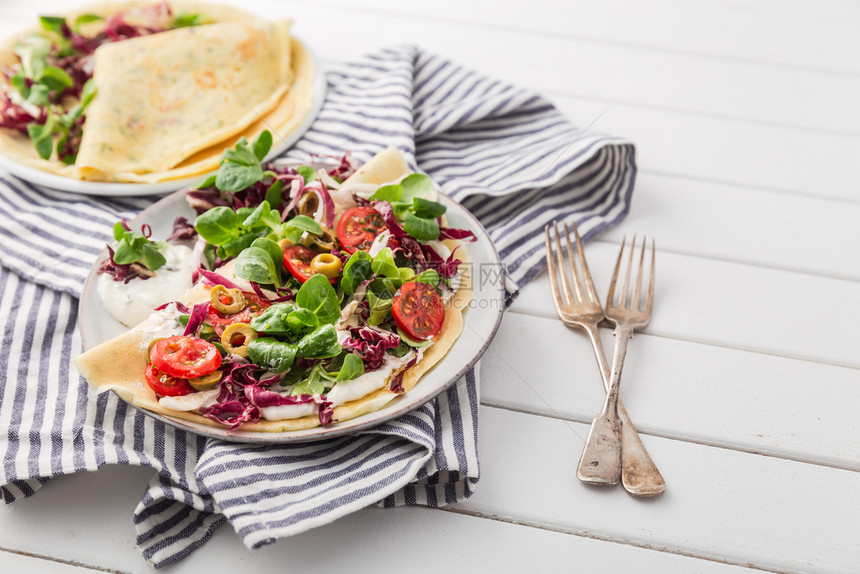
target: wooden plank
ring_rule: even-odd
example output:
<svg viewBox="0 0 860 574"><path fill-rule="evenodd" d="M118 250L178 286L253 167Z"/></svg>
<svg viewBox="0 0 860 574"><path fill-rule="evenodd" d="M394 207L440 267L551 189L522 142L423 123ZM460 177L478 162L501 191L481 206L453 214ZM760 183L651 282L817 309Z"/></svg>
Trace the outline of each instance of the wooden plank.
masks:
<svg viewBox="0 0 860 574"><path fill-rule="evenodd" d="M637 145L637 162L642 172L671 175L714 182L723 182L824 198L835 198L845 202L860 202L855 187L845 183L860 180L860 164L854 160L860 155L860 139L852 136L818 132L707 116L619 102L608 99L587 99L553 94L550 98L575 125L587 126L597 119L591 129L627 137Z"/></svg>
<svg viewBox="0 0 860 574"><path fill-rule="evenodd" d="M648 335L636 335L630 345L620 393L639 433L666 437L859 471L860 459L855 440L860 434L860 421L846 411L834 416L834 396L842 405L860 405L860 373L856 370ZM482 400L485 404L589 424L603 404L604 394L591 346L583 330L566 328L559 320L507 312L497 336L482 360ZM602 329L604 345L610 358L614 342L610 329ZM644 438L648 447L652 438Z"/></svg>
<svg viewBox="0 0 860 574"><path fill-rule="evenodd" d="M567 571L573 564L586 571L620 571L635 566L642 572L665 573L742 574L753 570L545 529L444 511L421 508L382 509L371 507L332 523L252 552L243 546L229 526L220 527L208 544L169 570L178 574L209 572L245 571L250 563L255 571L283 571L286 563L290 572L383 571L436 572L448 565L475 571L530 570L536 563L555 571ZM44 553L113 571L147 574L152 572L134 548L134 531L130 514L151 471L142 468L108 467L98 472L55 479L33 499L0 508L0 538L3 548ZM0 570L13 572L2 567L4 554L0 551ZM484 481L492 481L495 477L485 473ZM85 515L99 520L80 520Z"/></svg>
<svg viewBox="0 0 860 574"><path fill-rule="evenodd" d="M589 42L513 31L466 27L444 22L425 22L417 26L414 19L381 13L367 14L357 8L336 10L314 4L297 6L291 12L296 18L296 31L313 38L313 29L302 26L323 19L336 29L361 30L361 46L370 49L401 43L413 43L490 75L542 91L594 98L603 98L750 121L856 135L860 133L860 114L846 114L860 97L860 77L825 74L732 61L709 59L678 53L645 52L624 46L602 45L598 48ZM324 58L337 59L355 51L357 39L340 33L314 49ZM511 63L529 62L528 66Z"/></svg>
<svg viewBox="0 0 860 574"><path fill-rule="evenodd" d="M666 549L779 572L854 573L860 560L860 521L856 520L860 499L860 473L840 470L660 438L649 439L647 444L666 479L668 488L658 499L636 500L621 489L586 486L575 479L576 464L589 426L581 424L484 407L481 414L480 442L483 477L480 490L462 506L471 511L501 516L513 521L534 521L599 539L618 540L655 549Z"/></svg>
<svg viewBox="0 0 860 574"><path fill-rule="evenodd" d="M860 356L857 352L852 322L858 313L856 282L683 255L661 250L658 229L632 229L626 224L618 229L630 236L635 232L654 232L658 241L656 293L652 321L644 332L660 336L856 368L860 368ZM556 318L547 277L543 274L524 288L512 307L516 311ZM599 241L588 246L586 255L598 292L605 294L618 253L618 245ZM857 263L856 259L848 264L853 268Z"/></svg>
<svg viewBox="0 0 860 574"><path fill-rule="evenodd" d="M842 2L766 1L751 5L713 0L691 3L680 0L663 0L646 4L632 0L611 0L602 2L537 0L526 7L516 0L498 0L490 7L482 2L460 2L456 0L416 3L406 3L395 0L330 0L326 3L346 7L360 5L377 13L398 14L498 29L527 31L592 41L596 44L609 43L634 47L638 49L688 53L705 57L724 58L790 67L802 67L834 73L856 74L860 67L854 55L860 52L860 36L856 33L860 15L855 4Z"/></svg>
<svg viewBox="0 0 860 574"><path fill-rule="evenodd" d="M659 250L664 251L817 275L856 281L860 280L860 258L846 256L843 247L860 245L860 203L850 203L723 184L711 183L645 173L638 177L631 211L622 225L601 235L600 239L620 244L624 235L636 232L655 236Z"/></svg>

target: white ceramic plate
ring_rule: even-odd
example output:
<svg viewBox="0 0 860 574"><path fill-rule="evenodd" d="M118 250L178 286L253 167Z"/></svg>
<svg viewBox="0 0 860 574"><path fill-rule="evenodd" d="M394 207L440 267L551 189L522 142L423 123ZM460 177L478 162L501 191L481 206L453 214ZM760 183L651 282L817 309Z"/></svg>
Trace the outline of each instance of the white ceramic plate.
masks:
<svg viewBox="0 0 860 574"><path fill-rule="evenodd" d="M124 183L83 181L51 173L21 164L0 153L0 166L16 177L42 187L80 194L104 196L125 197L165 194L200 183L209 174L200 174L187 178L154 183ZM268 161L280 155L297 142L315 120L325 99L327 84L324 73L320 70L317 59L311 50L307 50L314 64L315 74L312 88L313 92L313 99L308 115L295 130L282 139L273 132L274 139L272 148L264 161Z"/></svg>
<svg viewBox="0 0 860 574"><path fill-rule="evenodd" d="M308 430L277 433L266 433L237 430L233 431L193 423L141 409L146 414L169 425L204 436L235 442L264 443L301 442L344 435L367 429L397 417L422 405L446 389L467 372L479 360L497 331L504 307L504 280L498 255L486 232L477 220L464 207L442 195L439 200L449 208L446 215L450 227L471 229L479 239L468 245L472 268L471 273L474 296L464 314L465 324L463 332L445 357L426 374L412 390L399 397L380 410L354 419ZM108 253L104 250L91 270L85 284L80 305L80 330L85 350L127 331L103 309L96 287L97 269ZM155 238L166 238L171 232L174 218L181 215L191 219L196 215L186 204L184 191L179 191L152 205L131 222L133 229L146 222L150 225Z"/></svg>

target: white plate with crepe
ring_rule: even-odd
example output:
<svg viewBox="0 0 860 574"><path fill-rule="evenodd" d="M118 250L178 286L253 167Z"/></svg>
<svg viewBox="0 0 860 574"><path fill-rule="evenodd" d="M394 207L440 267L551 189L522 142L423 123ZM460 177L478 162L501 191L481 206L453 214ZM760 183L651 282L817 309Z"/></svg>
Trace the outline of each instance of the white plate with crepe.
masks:
<svg viewBox="0 0 860 574"><path fill-rule="evenodd" d="M199 183L208 175L215 172L217 168L203 174L185 178L154 183L127 183L84 181L51 173L22 164L0 153L0 166L13 175L32 184L57 190L80 194L103 196L126 197L167 194ZM308 114L297 128L283 137L273 131L274 142L263 163L277 157L294 145L308 129L318 114L325 99L326 84L325 75L317 71L313 84L313 100Z"/></svg>
<svg viewBox="0 0 860 574"><path fill-rule="evenodd" d="M266 22L233 7L176 0L169 3L174 10L200 12L214 22L190 28L180 28L101 45L94 55L94 79L98 94L85 113L84 137L75 165L67 166L55 159L41 160L27 137L8 130L0 130L0 166L16 176L37 185L69 192L107 196L131 196L166 193L194 184L217 169L223 149L231 148L242 135L252 141L265 129L273 133L274 143L267 160L281 154L300 138L317 116L325 98L326 80L306 46L289 33L290 21ZM113 15L152 2L130 2L90 6L66 18L70 19L82 13ZM15 64L12 47L21 34L0 45L0 66Z"/></svg>
<svg viewBox="0 0 860 574"><path fill-rule="evenodd" d="M485 352L498 329L504 308L504 277L498 255L485 230L474 216L459 204L444 196L438 198L447 208L446 217L450 227L470 229L478 239L467 246L469 266L462 278L472 290L472 297L463 310L464 328L459 337L443 358L421 378L416 386L378 410L351 419L325 426L286 432L254 432L209 426L157 413L141 408L143 413L171 426L200 435L227 441L266 444L309 441L346 435L372 428L417 408L444 391L467 373ZM106 249L94 265L88 277L81 297L79 326L84 349L90 349L128 331L127 327L114 320L103 307L97 289L97 270L107 255ZM153 237L165 237L172 232L172 222L177 215L193 219L194 211L188 206L184 192L179 191L161 200L145 210L129 224L134 229L145 223L151 225Z"/></svg>

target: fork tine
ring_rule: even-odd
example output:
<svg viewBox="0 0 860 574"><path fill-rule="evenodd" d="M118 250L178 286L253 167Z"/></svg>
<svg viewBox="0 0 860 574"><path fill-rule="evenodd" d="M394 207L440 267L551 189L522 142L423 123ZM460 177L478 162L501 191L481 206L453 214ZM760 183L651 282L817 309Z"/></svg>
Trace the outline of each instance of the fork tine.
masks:
<svg viewBox="0 0 860 574"><path fill-rule="evenodd" d="M570 230L568 224L565 222L565 233L567 245L567 253L573 279L574 287L577 299L579 301L585 300L577 269L577 265L573 253L574 253L570 236Z"/></svg>
<svg viewBox="0 0 860 574"><path fill-rule="evenodd" d="M622 239L622 243L613 273L610 283L609 291L607 297L607 305L611 306L615 305L615 290L619 271L624 252L626 240L626 236Z"/></svg>
<svg viewBox="0 0 860 574"><path fill-rule="evenodd" d="M650 275L649 285L648 287L645 310L650 315L652 307L654 295L655 273L655 259L656 249L654 239L652 238L651 256Z"/></svg>
<svg viewBox="0 0 860 574"><path fill-rule="evenodd" d="M631 245L630 253L626 267L624 278L618 304L621 307L628 307L628 297L632 264L633 260L633 254L636 248L636 236L634 235Z"/></svg>
<svg viewBox="0 0 860 574"><path fill-rule="evenodd" d="M557 249L555 254L557 259L558 267L558 273L560 274L564 290L565 299L568 304L572 302L572 293L565 268L564 262L562 256L562 247L560 238L560 234L556 220L553 224L555 232L556 245Z"/></svg>
<svg viewBox="0 0 860 574"><path fill-rule="evenodd" d="M552 294L556 308L559 309L563 303L560 295L556 274L555 262L553 261L554 257L548 223L545 227L546 254L548 273L550 281Z"/></svg>
<svg viewBox="0 0 860 574"><path fill-rule="evenodd" d="M639 310L641 306L640 299L641 295L644 269L644 265L645 253L647 245L647 237L643 235L643 239L635 287L633 295L631 299L631 303L630 307L634 309Z"/></svg>
<svg viewBox="0 0 860 574"><path fill-rule="evenodd" d="M596 291L585 257L581 239L578 230L576 223L574 221L573 227L580 264L587 291L590 301L599 305L599 297Z"/></svg>

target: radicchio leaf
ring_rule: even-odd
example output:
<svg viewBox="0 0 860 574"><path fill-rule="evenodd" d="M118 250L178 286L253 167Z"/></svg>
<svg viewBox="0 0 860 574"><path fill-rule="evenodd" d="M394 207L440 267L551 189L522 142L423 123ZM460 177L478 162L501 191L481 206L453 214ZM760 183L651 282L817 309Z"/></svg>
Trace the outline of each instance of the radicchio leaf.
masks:
<svg viewBox="0 0 860 574"><path fill-rule="evenodd" d="M209 301L204 301L196 304L190 314L189 319L184 332L183 335L188 336L197 333L208 313L210 304Z"/></svg>
<svg viewBox="0 0 860 574"><path fill-rule="evenodd" d="M192 223L188 221L185 217L177 217L174 221L172 234L166 239L167 241L186 240L194 239L197 235L196 230Z"/></svg>
<svg viewBox="0 0 860 574"><path fill-rule="evenodd" d="M319 400L319 412L318 414L321 426L326 426L334 422L333 415L333 411L334 411L332 403L326 400Z"/></svg>
<svg viewBox="0 0 860 574"><path fill-rule="evenodd" d="M348 150L342 157L338 166L332 169L328 172L329 176L335 178L341 182L345 181L349 177L357 170L359 166Z"/></svg>
<svg viewBox="0 0 860 574"><path fill-rule="evenodd" d="M391 392L398 393L403 393L404 391L402 384L402 380L404 375L407 370L416 364L418 357L418 353L416 349L411 349L411 356L410 360L393 374L389 380L388 387Z"/></svg>
<svg viewBox="0 0 860 574"><path fill-rule="evenodd" d="M399 239L408 236L399 223L396 218L392 207L388 202L379 200L372 201L372 207L382 216L387 228L393 236Z"/></svg>
<svg viewBox="0 0 860 574"><path fill-rule="evenodd" d="M439 254L429 245L420 245L427 260L427 267L434 269L444 278L450 278L457 274L459 266L462 262L461 260L456 258L454 254L456 251L456 248L446 260L443 260Z"/></svg>
<svg viewBox="0 0 860 574"><path fill-rule="evenodd" d="M152 271L137 263L125 264L118 264L114 262L114 250L108 245L107 247L109 255L97 270L97 274L101 274L105 273L112 276L114 281L122 281L126 283L136 278L143 280L149 279L155 275Z"/></svg>
<svg viewBox="0 0 860 574"><path fill-rule="evenodd" d="M342 343L342 348L354 351L361 357L364 363L366 372L379 369L384 361L385 350L396 348L400 342L400 338L397 334L367 325L349 328L350 337Z"/></svg>
<svg viewBox="0 0 860 574"><path fill-rule="evenodd" d="M293 211L296 207L299 199L304 192L304 179L301 177L295 178L290 181L290 202L284 209L282 212L282 218L285 218L289 212Z"/></svg>
<svg viewBox="0 0 860 574"><path fill-rule="evenodd" d="M301 395L282 395L276 392L264 389L261 385L248 385L244 387L245 395L252 404L260 408L304 404L315 402L314 396L305 394Z"/></svg>
<svg viewBox="0 0 860 574"><path fill-rule="evenodd" d="M197 270L209 284L217 285L221 285L229 289L241 289L239 286L222 275L199 267Z"/></svg>
<svg viewBox="0 0 860 574"><path fill-rule="evenodd" d="M247 421L256 422L260 421L260 410L249 402L239 400L234 398L229 400L221 401L210 406L201 408L200 411L206 418L222 424L229 425L229 430L235 430L241 427Z"/></svg>
<svg viewBox="0 0 860 574"><path fill-rule="evenodd" d="M335 206L330 194L324 183L318 180L319 182L319 189L317 190L323 203L324 213L327 227L332 227L334 223L335 213Z"/></svg>
<svg viewBox="0 0 860 574"><path fill-rule="evenodd" d="M463 240L467 240L467 242L473 242L477 240L477 238L471 230L463 229L440 227L440 234L439 239L442 240L446 239Z"/></svg>
<svg viewBox="0 0 860 574"><path fill-rule="evenodd" d="M154 310L158 311L166 309L169 305L175 305L177 311L184 314L190 314L191 310L184 304L178 301L171 302L165 303L155 308Z"/></svg>

